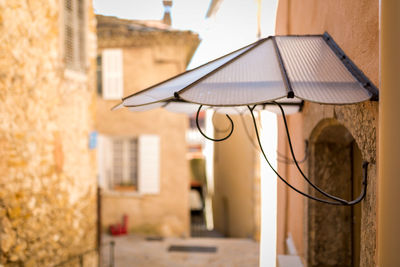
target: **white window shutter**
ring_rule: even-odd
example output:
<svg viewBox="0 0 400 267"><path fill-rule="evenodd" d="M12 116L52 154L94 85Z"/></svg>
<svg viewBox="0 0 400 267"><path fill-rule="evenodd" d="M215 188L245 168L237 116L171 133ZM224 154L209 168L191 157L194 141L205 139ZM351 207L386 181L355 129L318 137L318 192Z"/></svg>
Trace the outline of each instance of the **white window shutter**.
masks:
<svg viewBox="0 0 400 267"><path fill-rule="evenodd" d="M147 194L158 194L160 191L160 140L159 136L153 135L141 135L138 140L138 188L140 193Z"/></svg>
<svg viewBox="0 0 400 267"><path fill-rule="evenodd" d="M103 135L99 134L97 142L98 142L97 155L99 182L99 186L103 188L108 188L110 183L112 166L112 144L111 139Z"/></svg>
<svg viewBox="0 0 400 267"><path fill-rule="evenodd" d="M107 100L120 100L123 95L123 56L122 49L104 49L102 52L102 76L103 94L103 98Z"/></svg>

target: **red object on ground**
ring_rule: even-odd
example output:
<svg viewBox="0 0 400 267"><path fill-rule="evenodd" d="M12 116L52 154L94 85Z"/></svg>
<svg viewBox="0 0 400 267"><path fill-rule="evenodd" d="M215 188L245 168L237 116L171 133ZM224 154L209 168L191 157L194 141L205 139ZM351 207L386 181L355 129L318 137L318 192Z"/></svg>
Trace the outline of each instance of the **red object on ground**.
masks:
<svg viewBox="0 0 400 267"><path fill-rule="evenodd" d="M123 235L127 234L127 233L128 216L124 214L122 225L119 223L111 225L110 226L109 231L110 229L110 234L114 236Z"/></svg>

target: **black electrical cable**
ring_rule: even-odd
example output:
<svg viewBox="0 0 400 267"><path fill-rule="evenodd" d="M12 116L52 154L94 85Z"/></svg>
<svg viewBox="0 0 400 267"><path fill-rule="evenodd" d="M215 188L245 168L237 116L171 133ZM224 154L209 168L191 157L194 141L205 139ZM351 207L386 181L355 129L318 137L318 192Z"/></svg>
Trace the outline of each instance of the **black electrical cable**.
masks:
<svg viewBox="0 0 400 267"><path fill-rule="evenodd" d="M232 128L228 126L226 129L222 129L217 127L215 122L214 119L218 109L216 109L213 111L212 120L211 118L212 122L215 132L220 133L224 133L228 131L230 130L228 129Z"/></svg>
<svg viewBox="0 0 400 267"><path fill-rule="evenodd" d="M364 176L362 185L364 185L362 191L359 196L359 197L354 200L350 201L343 200L339 198L333 197L341 200L333 199L338 202L327 200L318 198L305 193L299 190L291 185L274 169L272 165L269 161L263 149L258 131L256 122L255 117L253 111L255 107L251 108L250 106L247 106L250 112L252 117L255 130L256 136L259 146L264 158L269 166L282 182L283 182L292 189L298 193L308 198L324 203L334 205L341 205L345 206L352 205L359 203L366 195L367 177L368 162L363 162L363 176ZM290 146L293 157L293 150L291 144L290 136L289 134L285 117L283 110L281 109L285 123L286 130L288 135L288 139ZM313 184L311 182L308 178L305 178L309 183L314 188L319 192L321 192L323 195L327 194ZM296 167L298 165L296 160L294 156L293 159L296 163Z"/></svg>
<svg viewBox="0 0 400 267"><path fill-rule="evenodd" d="M277 152L277 156L281 158L276 159L279 160L277 161L286 164L295 164L294 160L287 157L278 151ZM299 163L303 163L307 161L309 157L309 147L308 142L306 139L305 146L305 155L303 159L296 161Z"/></svg>
<svg viewBox="0 0 400 267"><path fill-rule="evenodd" d="M243 127L245 131L245 133L249 141L253 147L258 153L259 151L259 147L255 144L253 139L250 134L245 121L244 114L241 112L239 112L239 113Z"/></svg>
<svg viewBox="0 0 400 267"><path fill-rule="evenodd" d="M231 124L231 129L230 133L226 136L220 139L216 139L209 137L203 133L200 127L199 122L199 116L201 109L203 105L200 105L196 115L196 124L198 129L202 136L209 140L216 142L218 142L223 141L227 139L232 135L234 128L234 124L232 120L229 115L226 114L226 116L229 120Z"/></svg>
<svg viewBox="0 0 400 267"><path fill-rule="evenodd" d="M250 134L246 124L243 112L238 112L240 116L243 127L245 131L245 133L249 141L253 147L258 153L259 151L259 146L254 143L253 139ZM276 160L281 163L289 165L290 164L295 164L295 162L291 159L282 154L278 151L277 152L277 158ZM305 155L303 159L297 162L299 163L303 163L307 160L309 156L308 145L308 141L306 141Z"/></svg>
<svg viewBox="0 0 400 267"><path fill-rule="evenodd" d="M335 202L327 200L317 198L307 194L299 190L293 186L288 182L277 172L269 161L262 146L258 131L256 122L255 117L253 113L253 109L256 107L254 105L252 109L249 105L248 108L250 112L252 117L258 143L263 156L269 166L282 182L283 182L289 187L298 193L304 196L314 200L328 204L337 205L343 205L339 202Z"/></svg>
<svg viewBox="0 0 400 267"><path fill-rule="evenodd" d="M294 162L296 167L300 173L306 181L309 184L316 190L325 196L329 198L343 203L347 205L348 201L345 200L338 197L336 197L325 192L312 183L304 173L299 166L295 156L290 136L288 127L285 113L283 107L277 102L273 101L274 105L275 104L280 108L282 115L284 123L288 141L290 151Z"/></svg>
<svg viewBox="0 0 400 267"><path fill-rule="evenodd" d="M357 204L366 196L367 178L368 162L363 162L363 187L359 197L351 201L347 201L330 195L321 190L308 179L301 170L295 157L294 154L289 132L284 112L281 106L278 104L281 110L284 120L285 127L288 138L289 145L293 159L298 169L301 173L303 177L312 187L325 196L330 198L335 201L322 199L308 194L301 191L293 186L288 182L277 172L269 161L262 146L255 117L253 111L256 106L255 104L252 108L249 106L247 106L251 114L258 143L261 152L264 158L269 166L282 182L283 182L289 187L298 193L310 199L320 202L333 205L338 205L347 206ZM225 140L229 138L233 132L234 128L234 124L232 120L228 114L225 114L231 123L231 130L229 134L223 138L219 139L210 138L203 133L200 127L198 120L202 105L200 105L196 115L196 124L199 131L206 139L217 142Z"/></svg>

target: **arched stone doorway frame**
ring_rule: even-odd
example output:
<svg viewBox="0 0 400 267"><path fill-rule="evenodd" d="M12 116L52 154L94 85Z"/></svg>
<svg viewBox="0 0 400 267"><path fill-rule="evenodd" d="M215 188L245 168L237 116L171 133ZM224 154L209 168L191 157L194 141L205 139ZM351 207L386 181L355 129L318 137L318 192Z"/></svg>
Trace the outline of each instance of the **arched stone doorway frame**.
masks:
<svg viewBox="0 0 400 267"><path fill-rule="evenodd" d="M339 106L333 106L321 105L310 103L306 104L303 111L303 136L309 141L311 148L311 157L313 153L313 146L324 129L337 125L341 125L346 128L351 135L360 150L363 160L369 161L368 174L368 184L366 197L361 203L361 226L360 249L360 266L376 266L375 256L376 250L376 177L377 173L376 162L376 136L378 109L378 104L371 102L367 102L362 104ZM307 199L305 211L305 243L307 262L309 258L309 239L311 234L309 230L310 210L311 201ZM307 166L307 172L312 180L312 166Z"/></svg>

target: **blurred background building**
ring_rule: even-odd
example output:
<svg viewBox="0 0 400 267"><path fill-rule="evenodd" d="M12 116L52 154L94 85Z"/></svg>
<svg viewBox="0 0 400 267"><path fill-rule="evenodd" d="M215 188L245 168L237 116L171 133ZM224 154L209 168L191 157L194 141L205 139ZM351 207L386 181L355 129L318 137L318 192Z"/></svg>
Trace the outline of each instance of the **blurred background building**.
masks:
<svg viewBox="0 0 400 267"><path fill-rule="evenodd" d="M101 220L103 229L121 221L124 215L128 216L128 231L158 236L188 236L190 228L190 214L189 203L190 177L189 164L186 157L187 147L185 134L188 127L188 119L186 115L172 113L161 109L138 113L133 113L126 110L111 112L111 108L118 103L123 96L127 96L184 71L199 43L198 35L188 31L174 30L161 21L135 21L97 15L98 55L98 89L95 127L99 134L98 160L99 184L102 188L101 201Z"/></svg>

